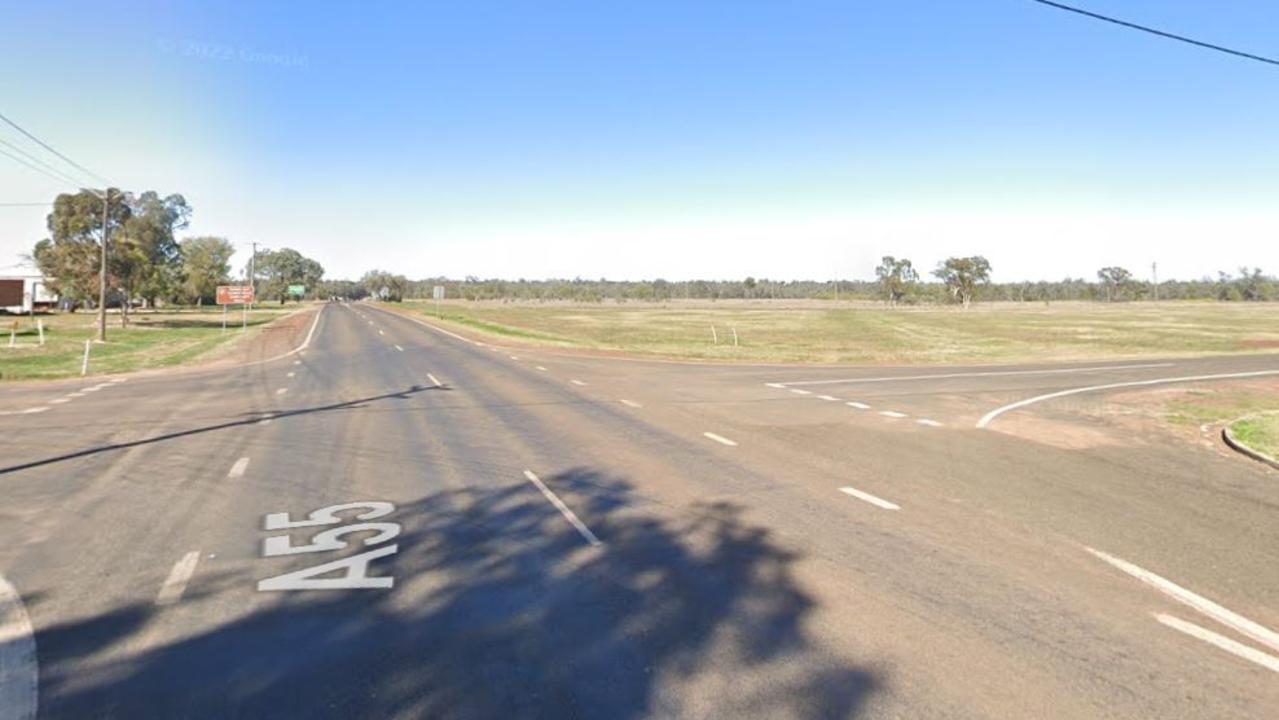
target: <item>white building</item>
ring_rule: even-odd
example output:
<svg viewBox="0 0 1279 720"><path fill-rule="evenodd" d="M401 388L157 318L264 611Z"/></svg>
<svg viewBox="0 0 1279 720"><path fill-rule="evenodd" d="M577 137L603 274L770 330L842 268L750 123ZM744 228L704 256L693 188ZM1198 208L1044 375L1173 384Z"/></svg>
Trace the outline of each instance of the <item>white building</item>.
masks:
<svg viewBox="0 0 1279 720"><path fill-rule="evenodd" d="M0 268L0 311L11 313L31 313L33 301L37 310L56 308L58 300L57 294L50 291L45 278L33 267L20 265Z"/></svg>

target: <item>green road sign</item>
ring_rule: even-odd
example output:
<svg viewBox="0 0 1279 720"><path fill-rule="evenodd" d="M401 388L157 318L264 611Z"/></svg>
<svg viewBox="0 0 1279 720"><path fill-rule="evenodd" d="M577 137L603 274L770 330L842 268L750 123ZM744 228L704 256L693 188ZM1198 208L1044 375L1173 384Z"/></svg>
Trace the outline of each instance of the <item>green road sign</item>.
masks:
<svg viewBox="0 0 1279 720"><path fill-rule="evenodd" d="M288 285L288 294L295 296L301 296L305 295L306 291L306 287L303 285Z"/></svg>

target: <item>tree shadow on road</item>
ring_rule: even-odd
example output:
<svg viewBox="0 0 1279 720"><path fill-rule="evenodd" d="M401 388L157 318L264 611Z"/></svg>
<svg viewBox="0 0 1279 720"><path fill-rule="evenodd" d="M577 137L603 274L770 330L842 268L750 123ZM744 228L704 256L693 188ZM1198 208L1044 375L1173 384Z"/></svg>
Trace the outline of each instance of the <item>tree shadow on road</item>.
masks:
<svg viewBox="0 0 1279 720"><path fill-rule="evenodd" d="M633 499L629 482L582 468L544 479L598 535L604 545L591 548L532 485L514 483L435 493L401 506L388 519L403 524L396 556L374 561L371 574L394 576L394 589L257 593L254 584L260 579L334 560L335 552L257 559L254 574L201 596L198 574L189 600L163 610L135 606L41 632L42 713L50 717L177 717L635 718L648 716L841 718L854 716L881 681L850 664L805 631L804 621L814 602L795 582L791 568L799 556L774 544L767 530L744 523L739 506L720 503L660 514ZM93 654L138 632L140 614L181 633L182 639L104 661ZM303 543L310 531L296 531L294 544ZM316 508L293 508L295 516Z"/></svg>

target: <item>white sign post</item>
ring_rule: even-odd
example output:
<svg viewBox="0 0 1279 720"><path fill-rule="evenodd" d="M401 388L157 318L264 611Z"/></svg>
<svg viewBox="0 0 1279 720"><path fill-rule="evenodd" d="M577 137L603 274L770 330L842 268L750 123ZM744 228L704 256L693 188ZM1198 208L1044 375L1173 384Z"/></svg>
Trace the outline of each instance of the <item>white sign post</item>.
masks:
<svg viewBox="0 0 1279 720"><path fill-rule="evenodd" d="M442 318L442 315L440 309L440 302L445 296L445 290L444 286L437 285L433 287L433 298L436 305L437 317Z"/></svg>

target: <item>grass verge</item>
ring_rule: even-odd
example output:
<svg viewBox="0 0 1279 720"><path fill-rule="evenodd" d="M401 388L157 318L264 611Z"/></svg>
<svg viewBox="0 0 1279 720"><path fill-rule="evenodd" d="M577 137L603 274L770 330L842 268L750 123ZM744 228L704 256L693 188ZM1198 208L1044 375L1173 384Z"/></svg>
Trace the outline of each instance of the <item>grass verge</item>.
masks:
<svg viewBox="0 0 1279 720"><path fill-rule="evenodd" d="M1279 412L1240 419L1231 424L1230 430L1236 441L1255 451L1263 454L1271 458L1279 458Z"/></svg>
<svg viewBox="0 0 1279 720"><path fill-rule="evenodd" d="M231 312L227 332L222 331L222 311L203 309L168 309L160 311L133 311L128 328L121 327L119 315L112 313L108 318L107 344L92 343L90 350L89 374L106 374L180 365L197 361L223 345L257 334L269 323L297 308L291 305L286 308L259 308L247 315L247 332L241 332L241 314ZM30 317L0 316L0 380L56 379L79 376L86 340L96 339L96 316L91 313L56 313L36 316L44 325L45 344L40 346L37 326ZM14 348L9 346L11 333L14 329Z"/></svg>

